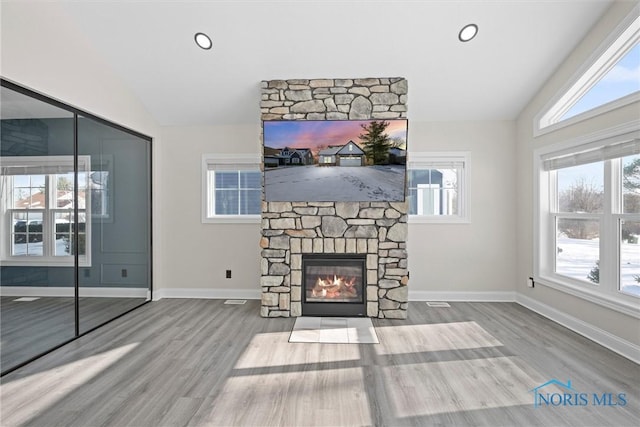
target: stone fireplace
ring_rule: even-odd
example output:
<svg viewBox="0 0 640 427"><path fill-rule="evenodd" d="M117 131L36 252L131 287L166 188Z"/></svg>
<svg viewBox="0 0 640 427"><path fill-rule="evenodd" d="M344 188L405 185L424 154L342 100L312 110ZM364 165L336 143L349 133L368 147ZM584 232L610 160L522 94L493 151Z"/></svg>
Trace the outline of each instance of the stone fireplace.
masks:
<svg viewBox="0 0 640 427"><path fill-rule="evenodd" d="M265 317L330 316L361 316L385 318L406 318L408 302L407 239L407 202L270 202L262 201L261 249L261 315ZM261 109L263 120L312 120L383 119L406 118L407 82L402 78L368 78L358 79L276 80L262 82Z"/></svg>

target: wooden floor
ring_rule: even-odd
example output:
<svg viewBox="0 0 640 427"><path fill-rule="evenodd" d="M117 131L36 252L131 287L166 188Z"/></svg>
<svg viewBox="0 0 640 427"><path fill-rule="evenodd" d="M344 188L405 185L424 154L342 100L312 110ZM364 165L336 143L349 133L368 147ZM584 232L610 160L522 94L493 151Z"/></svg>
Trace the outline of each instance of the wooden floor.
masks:
<svg viewBox="0 0 640 427"><path fill-rule="evenodd" d="M75 334L75 299L68 297L41 297L34 301L16 301L17 297L10 297L2 296L0 300L0 370L5 371L62 343L73 338ZM133 298L80 297L79 303L80 333L83 333L145 302L144 298Z"/></svg>
<svg viewBox="0 0 640 427"><path fill-rule="evenodd" d="M312 344L286 342L295 319L260 319L258 301L250 301L245 305L225 305L219 300L162 300L147 305L1 379L0 394L2 426L295 426L394 426L411 425L562 426L637 426L640 419L640 366L514 303L452 303L450 308L428 308L425 303L410 302L409 320L373 320L381 344ZM552 379L571 382L577 393L625 393L627 406L582 406L534 407L532 389ZM563 392L550 385L546 392Z"/></svg>

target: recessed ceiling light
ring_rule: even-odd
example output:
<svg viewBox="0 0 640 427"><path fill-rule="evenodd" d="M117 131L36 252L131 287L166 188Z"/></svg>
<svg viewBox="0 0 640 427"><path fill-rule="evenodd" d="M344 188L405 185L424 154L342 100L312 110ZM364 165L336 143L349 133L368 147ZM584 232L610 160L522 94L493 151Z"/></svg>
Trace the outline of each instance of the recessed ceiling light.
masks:
<svg viewBox="0 0 640 427"><path fill-rule="evenodd" d="M203 49L207 50L211 49L212 45L212 42L208 35L199 32L195 34L195 41L198 46Z"/></svg>
<svg viewBox="0 0 640 427"><path fill-rule="evenodd" d="M477 34L478 30L478 26L475 24L469 24L465 26L464 26L460 32L458 36L459 40L462 42L467 42L473 39Z"/></svg>

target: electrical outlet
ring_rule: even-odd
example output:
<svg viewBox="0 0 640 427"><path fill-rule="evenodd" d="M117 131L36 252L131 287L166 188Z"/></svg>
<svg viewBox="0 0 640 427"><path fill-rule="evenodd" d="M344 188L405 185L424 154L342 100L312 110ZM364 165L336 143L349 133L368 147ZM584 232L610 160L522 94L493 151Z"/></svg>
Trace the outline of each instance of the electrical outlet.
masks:
<svg viewBox="0 0 640 427"><path fill-rule="evenodd" d="M85 269L84 272L84 277L86 278L90 277L90 271L89 269Z"/></svg>
<svg viewBox="0 0 640 427"><path fill-rule="evenodd" d="M126 278L128 275L127 269L122 269L121 272L121 277Z"/></svg>
<svg viewBox="0 0 640 427"><path fill-rule="evenodd" d="M527 287L532 288L534 288L534 281L532 277L529 277L527 280Z"/></svg>
<svg viewBox="0 0 640 427"><path fill-rule="evenodd" d="M226 278L228 279L232 278L232 271L230 270L226 270Z"/></svg>

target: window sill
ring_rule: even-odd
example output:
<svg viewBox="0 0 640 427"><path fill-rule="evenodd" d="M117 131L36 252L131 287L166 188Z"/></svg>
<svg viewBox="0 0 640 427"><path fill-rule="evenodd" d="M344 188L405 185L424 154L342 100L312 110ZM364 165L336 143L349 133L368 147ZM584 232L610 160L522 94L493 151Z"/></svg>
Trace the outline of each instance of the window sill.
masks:
<svg viewBox="0 0 640 427"><path fill-rule="evenodd" d="M637 298L620 293L619 297L599 291L597 285L586 284L588 288L571 283L555 277L534 277L535 284L542 285L568 294L615 311L635 318L640 319L640 305Z"/></svg>
<svg viewBox="0 0 640 427"><path fill-rule="evenodd" d="M260 224L261 220L261 215L222 215L219 216L203 218L202 221L203 224Z"/></svg>
<svg viewBox="0 0 640 427"><path fill-rule="evenodd" d="M576 124L592 118L600 116L615 110L640 101L640 92L634 92L623 97L601 105L601 106L591 109L566 119L553 123L547 124L543 126L539 118L535 120L533 136L538 137Z"/></svg>
<svg viewBox="0 0 640 427"><path fill-rule="evenodd" d="M32 259L17 259L14 258L10 259L4 259L0 261L1 266L20 267L74 267L74 260L58 260L49 258L43 259L44 258ZM90 261L80 260L79 267L91 267Z"/></svg>
<svg viewBox="0 0 640 427"><path fill-rule="evenodd" d="M468 218L464 217L454 216L429 216L413 215L409 215L408 220L409 225L410 224L470 224L471 222Z"/></svg>

